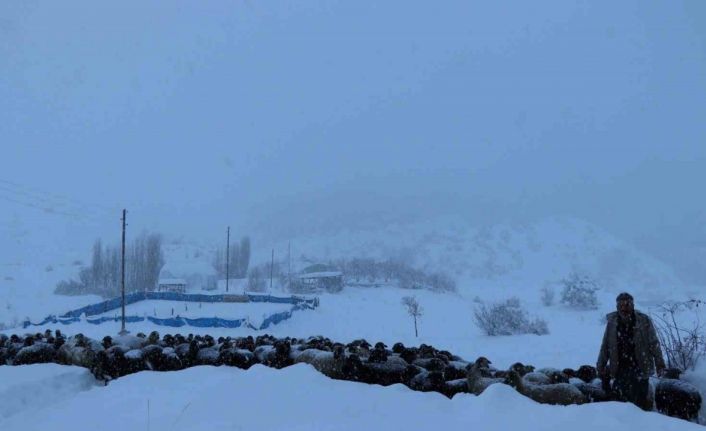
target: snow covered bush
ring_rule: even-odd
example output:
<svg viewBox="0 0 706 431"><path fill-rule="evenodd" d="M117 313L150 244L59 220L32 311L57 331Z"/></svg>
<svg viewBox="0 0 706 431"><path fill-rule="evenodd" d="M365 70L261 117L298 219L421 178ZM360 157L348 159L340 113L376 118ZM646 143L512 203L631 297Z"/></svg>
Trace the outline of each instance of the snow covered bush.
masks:
<svg viewBox="0 0 706 431"><path fill-rule="evenodd" d="M551 306L554 304L554 300L555 294L554 290L549 287L545 287L541 289L541 300L543 305L549 307L547 306Z"/></svg>
<svg viewBox="0 0 706 431"><path fill-rule="evenodd" d="M561 303L576 309L598 309L598 301L596 293L599 288L597 282L589 276L573 272L566 278L562 280L563 288L561 296Z"/></svg>
<svg viewBox="0 0 706 431"><path fill-rule="evenodd" d="M503 302L493 304L489 306L482 304L475 309L474 316L476 324L488 335L492 336L505 335L528 334L544 335L549 333L548 326L545 320L538 318L531 320L527 312L522 306L518 298L511 298Z"/></svg>

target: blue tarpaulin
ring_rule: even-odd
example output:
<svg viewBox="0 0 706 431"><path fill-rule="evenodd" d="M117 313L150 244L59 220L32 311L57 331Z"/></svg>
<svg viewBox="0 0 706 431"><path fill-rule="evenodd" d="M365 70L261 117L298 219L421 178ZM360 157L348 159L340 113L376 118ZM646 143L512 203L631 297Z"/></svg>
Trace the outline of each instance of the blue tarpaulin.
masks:
<svg viewBox="0 0 706 431"><path fill-rule="evenodd" d="M186 325L197 327L203 327L232 328L245 327L262 330L291 318L294 311L310 309L315 309L319 304L318 298L308 299L294 296L288 297L276 297L269 295L223 295L185 294L173 292L137 292L126 295L125 303L130 304L145 300L164 300L194 302L243 302L243 298L250 302L267 302L293 305L289 311L276 313L265 318L259 328L250 324L247 319L228 320L216 317L191 319L177 316L172 318L162 319L154 317L126 316L125 319L127 323L141 322L147 320L157 325L173 327L180 327ZM23 327L40 326L50 323L54 324L59 323L66 325L81 321L81 316L92 316L104 313L121 307L121 298L114 298L109 300L83 307L66 313L61 316L49 316L39 323L24 322ZM121 321L121 317L100 317L92 319L86 318L85 321L92 324L98 324Z"/></svg>

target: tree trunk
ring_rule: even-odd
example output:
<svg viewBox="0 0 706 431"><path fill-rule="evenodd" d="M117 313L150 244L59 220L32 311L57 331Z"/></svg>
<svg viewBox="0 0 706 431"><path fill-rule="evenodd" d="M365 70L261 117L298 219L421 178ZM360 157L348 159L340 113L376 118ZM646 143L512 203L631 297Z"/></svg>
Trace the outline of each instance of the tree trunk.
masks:
<svg viewBox="0 0 706 431"><path fill-rule="evenodd" d="M414 317L415 333L415 337L418 337L417 324L417 320L415 315Z"/></svg>

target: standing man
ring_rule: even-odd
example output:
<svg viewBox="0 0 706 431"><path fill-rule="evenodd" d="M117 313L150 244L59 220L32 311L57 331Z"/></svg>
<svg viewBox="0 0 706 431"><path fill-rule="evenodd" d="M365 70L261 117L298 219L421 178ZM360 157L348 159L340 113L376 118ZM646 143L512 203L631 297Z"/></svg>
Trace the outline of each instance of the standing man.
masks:
<svg viewBox="0 0 706 431"><path fill-rule="evenodd" d="M653 374L656 368L657 373L661 374L665 368L660 345L655 329L651 320L648 316L634 309L633 297L627 293L620 293L616 299L617 312L612 312L607 315L607 322L597 363L597 371L604 381L614 378L612 392L618 401L631 402L644 410L652 410L652 404L649 394L649 376Z"/></svg>

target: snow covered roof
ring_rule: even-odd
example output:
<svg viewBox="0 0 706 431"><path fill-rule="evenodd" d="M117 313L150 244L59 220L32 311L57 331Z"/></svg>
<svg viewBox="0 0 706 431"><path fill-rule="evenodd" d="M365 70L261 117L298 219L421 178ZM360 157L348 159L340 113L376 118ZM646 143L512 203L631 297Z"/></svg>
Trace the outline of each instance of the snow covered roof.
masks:
<svg viewBox="0 0 706 431"><path fill-rule="evenodd" d="M175 278L173 279L160 279L158 282L159 285L185 285L187 284L186 280L182 279Z"/></svg>
<svg viewBox="0 0 706 431"><path fill-rule="evenodd" d="M297 277L301 279L308 278L325 278L342 276L342 272L338 271L324 271L322 272L316 272L301 274Z"/></svg>

